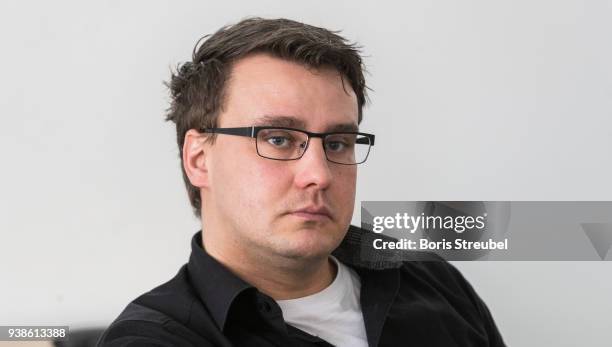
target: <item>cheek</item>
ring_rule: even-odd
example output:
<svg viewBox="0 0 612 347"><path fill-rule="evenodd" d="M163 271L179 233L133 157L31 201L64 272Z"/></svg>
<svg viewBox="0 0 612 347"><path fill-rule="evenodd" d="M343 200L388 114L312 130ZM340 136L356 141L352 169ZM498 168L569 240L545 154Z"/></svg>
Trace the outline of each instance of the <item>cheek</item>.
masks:
<svg viewBox="0 0 612 347"><path fill-rule="evenodd" d="M344 167L340 167L337 172L334 173L334 182L344 194L355 194L357 173L355 168L351 166Z"/></svg>
<svg viewBox="0 0 612 347"><path fill-rule="evenodd" d="M226 202L234 200L240 203L245 202L249 197L249 187L256 178L249 170L250 165L249 162L253 160L250 155L248 146L237 144L224 138L218 138L211 161L211 165L209 169L211 188L217 200Z"/></svg>
<svg viewBox="0 0 612 347"><path fill-rule="evenodd" d="M334 178L335 203L342 209L345 215L352 215L354 207L356 191L356 170L349 166L348 168L336 174Z"/></svg>
<svg viewBox="0 0 612 347"><path fill-rule="evenodd" d="M231 161L227 162L224 170L224 175L221 179L225 182L224 187L229 194L228 201L237 201L241 209L248 209L252 212L260 211L261 206L268 206L272 208L282 202L286 195L287 190L291 183L289 172L287 169L282 167L285 162L277 162L262 158L258 156L246 155L242 155L240 161ZM249 213L246 210L242 213ZM225 194L223 191L218 193Z"/></svg>
<svg viewBox="0 0 612 347"><path fill-rule="evenodd" d="M287 190L287 186L291 184L290 172L286 167L282 167L287 163L262 158L258 158L253 161L249 167L252 177L251 183L252 185L252 191L257 192L257 196L264 200L271 199L276 199Z"/></svg>

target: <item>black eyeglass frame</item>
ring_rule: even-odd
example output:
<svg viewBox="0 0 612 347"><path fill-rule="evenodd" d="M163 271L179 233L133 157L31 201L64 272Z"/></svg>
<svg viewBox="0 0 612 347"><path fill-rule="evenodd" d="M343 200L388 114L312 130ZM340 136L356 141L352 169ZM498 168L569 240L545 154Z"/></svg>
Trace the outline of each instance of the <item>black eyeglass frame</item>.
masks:
<svg viewBox="0 0 612 347"><path fill-rule="evenodd" d="M274 129L295 131L303 133L307 135L306 146L298 158L284 159L273 158L261 155L256 141L255 140L257 154L262 157L270 160L289 161L301 159L308 148L311 138L321 138L324 145L325 142L325 138L330 135L343 134L351 134L360 135L364 137L355 141L358 144L369 144L368 152L363 160L352 164L336 162L337 161L330 160L324 146L324 152L327 160L334 163L342 165L356 165L364 163L367 159L369 155L371 147L374 145L375 135L361 132L341 131L320 133L310 132L305 130L287 127L269 126L253 126L249 127L239 127L217 128L200 128L199 131L203 133L219 134L223 134L249 137L257 139L258 133L262 130ZM362 142L365 140L369 142Z"/></svg>

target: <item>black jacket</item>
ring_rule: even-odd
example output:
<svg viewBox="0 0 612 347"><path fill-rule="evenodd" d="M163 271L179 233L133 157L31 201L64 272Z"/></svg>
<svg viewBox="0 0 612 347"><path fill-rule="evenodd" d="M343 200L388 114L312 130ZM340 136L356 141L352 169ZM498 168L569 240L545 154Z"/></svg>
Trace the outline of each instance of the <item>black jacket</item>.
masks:
<svg viewBox="0 0 612 347"><path fill-rule="evenodd" d="M285 323L280 308L273 299L239 278L206 253L201 244L201 233L197 232L191 241L192 253L188 263L182 267L174 278L131 302L105 332L99 341L100 346L331 346L327 342ZM416 257L414 261L391 261L389 254L380 253L377 259L363 256L363 245L379 235L351 226L343 242L333 253L337 259L354 269L361 278L361 303L369 346L505 346L502 338L488 309L470 285L452 265L438 257L431 261L425 261Z"/></svg>

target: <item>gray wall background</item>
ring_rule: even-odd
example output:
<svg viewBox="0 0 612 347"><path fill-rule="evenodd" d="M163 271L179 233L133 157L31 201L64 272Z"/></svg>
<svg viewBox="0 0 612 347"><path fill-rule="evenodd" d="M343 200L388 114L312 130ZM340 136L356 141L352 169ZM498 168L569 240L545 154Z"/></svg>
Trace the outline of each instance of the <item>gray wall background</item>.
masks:
<svg viewBox="0 0 612 347"><path fill-rule="evenodd" d="M173 127L162 121L168 98L161 81L168 79L170 67L189 58L194 43L200 36L249 15L287 17L334 29L364 45L372 100L361 127L378 135L372 159L360 169L357 202L371 200L612 200L612 166L610 152L612 144L612 2L595 0L445 1L422 0L406 2L313 1L297 3L274 1L71 1L3 1L0 7L0 37L1 53L0 198L0 324L68 324L75 327L108 324L132 298L173 276L189 255L188 242L199 223L192 217L181 179ZM611 262L455 262L488 304L509 346L610 346L612 267ZM360 224L358 207L353 222Z"/></svg>

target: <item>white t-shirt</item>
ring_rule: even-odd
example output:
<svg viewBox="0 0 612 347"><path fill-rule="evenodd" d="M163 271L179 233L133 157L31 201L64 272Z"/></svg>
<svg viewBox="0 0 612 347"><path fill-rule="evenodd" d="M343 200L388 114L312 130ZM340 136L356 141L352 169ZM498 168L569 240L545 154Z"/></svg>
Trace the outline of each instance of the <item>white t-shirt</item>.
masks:
<svg viewBox="0 0 612 347"><path fill-rule="evenodd" d="M331 256L338 269L336 277L330 286L315 294L301 298L286 300L276 300L282 311L285 322L308 333L319 337L336 346L367 347L368 345L365 327L360 302L360 295L361 283L358 275L350 268L340 262L335 257Z"/></svg>

